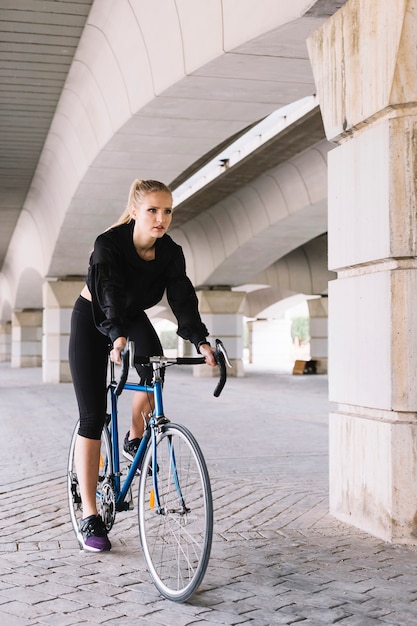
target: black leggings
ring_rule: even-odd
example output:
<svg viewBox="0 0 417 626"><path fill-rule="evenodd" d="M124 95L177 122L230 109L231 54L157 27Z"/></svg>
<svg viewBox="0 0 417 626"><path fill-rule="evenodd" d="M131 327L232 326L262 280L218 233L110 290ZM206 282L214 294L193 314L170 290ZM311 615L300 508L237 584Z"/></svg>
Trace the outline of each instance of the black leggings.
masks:
<svg viewBox="0 0 417 626"><path fill-rule="evenodd" d="M107 400L106 396L108 355L111 347L109 339L96 328L93 319L91 302L80 296L75 303L71 319L71 331L69 345L69 362L79 410L80 421L79 434L84 437L91 439L99 440L105 420ZM138 316L129 323L129 338L135 342L135 350L137 354L148 355L162 355L163 351L160 341L156 332L145 312L141 312ZM152 368L144 366L137 366L142 384L150 384L152 377Z"/></svg>

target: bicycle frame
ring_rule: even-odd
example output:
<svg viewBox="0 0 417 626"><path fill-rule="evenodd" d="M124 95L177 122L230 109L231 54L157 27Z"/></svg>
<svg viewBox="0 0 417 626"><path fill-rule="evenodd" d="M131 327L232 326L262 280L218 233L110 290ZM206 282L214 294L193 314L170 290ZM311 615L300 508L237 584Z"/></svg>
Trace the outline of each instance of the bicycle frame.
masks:
<svg viewBox="0 0 417 626"><path fill-rule="evenodd" d="M114 374L114 364L111 362L111 381L109 385L109 389L111 405L111 412L110 431L112 446L112 456L114 489L116 501L116 511L122 511L128 508L126 497L131 486L134 478L143 459L151 436L155 436L155 432L153 429L157 420L164 417L163 406L161 367L157 364L153 364L154 372L154 385L142 385L138 383L125 382L123 388L125 390L145 392L153 395L155 404L155 408L147 428L145 430L137 453L123 482L121 482L118 424L118 394L116 393L117 383ZM159 500L156 488L155 491L157 504L159 507Z"/></svg>

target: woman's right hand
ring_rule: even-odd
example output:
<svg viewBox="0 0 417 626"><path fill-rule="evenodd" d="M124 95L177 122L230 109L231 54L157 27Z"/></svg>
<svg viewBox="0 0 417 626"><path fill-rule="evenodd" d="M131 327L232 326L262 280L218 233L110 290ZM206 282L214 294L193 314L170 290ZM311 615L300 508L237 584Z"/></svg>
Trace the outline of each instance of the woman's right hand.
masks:
<svg viewBox="0 0 417 626"><path fill-rule="evenodd" d="M121 353L124 349L126 347L127 339L124 337L118 337L113 343L113 348L110 353L110 360L116 364L121 365L122 362L121 357Z"/></svg>
<svg viewBox="0 0 417 626"><path fill-rule="evenodd" d="M206 361L207 364L213 366L213 367L217 365L216 361L214 356L215 350L209 343L202 343L204 344L200 344L199 349L201 355L205 357Z"/></svg>

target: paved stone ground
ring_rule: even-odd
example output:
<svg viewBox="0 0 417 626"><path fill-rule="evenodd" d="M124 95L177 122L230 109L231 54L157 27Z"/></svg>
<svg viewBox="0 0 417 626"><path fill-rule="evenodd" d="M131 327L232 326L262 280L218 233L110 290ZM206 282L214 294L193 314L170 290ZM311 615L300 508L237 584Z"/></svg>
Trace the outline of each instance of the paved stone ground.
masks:
<svg viewBox="0 0 417 626"><path fill-rule="evenodd" d="M141 552L136 525L136 510L120 514L111 535L113 550L108 554L95 555L80 553L69 523L65 478L68 445L77 414L71 385L42 385L39 369L11 370L8 364L0 364L0 511L0 617L5 626L36 625L64 626L78 624L189 626L193 625L246 624L261 626L280 624L363 626L392 625L417 625L417 548L387 544L342 524L327 514L327 417L329 409L326 376L296 376L272 371L262 373L251 366L245 379L230 379L220 399L212 398L213 380L192 378L189 369L170 369L166 386L166 410L171 419L186 424L200 441L211 475L215 508L215 533L211 561L200 591L188 603L176 604L162 599L150 581ZM127 393L120 398L123 406L122 430L128 426L128 397Z"/></svg>

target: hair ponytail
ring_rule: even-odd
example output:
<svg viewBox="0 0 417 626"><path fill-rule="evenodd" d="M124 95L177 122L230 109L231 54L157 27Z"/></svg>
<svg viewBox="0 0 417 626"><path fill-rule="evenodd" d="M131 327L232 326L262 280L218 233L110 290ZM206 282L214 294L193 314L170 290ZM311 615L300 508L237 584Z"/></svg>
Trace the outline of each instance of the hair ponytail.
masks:
<svg viewBox="0 0 417 626"><path fill-rule="evenodd" d="M135 179L130 187L127 205L125 209L116 222L106 230L131 222L132 217L130 211L132 205L135 205L142 201L145 195L155 192L164 192L170 194L172 197L172 192L170 188L160 181Z"/></svg>

